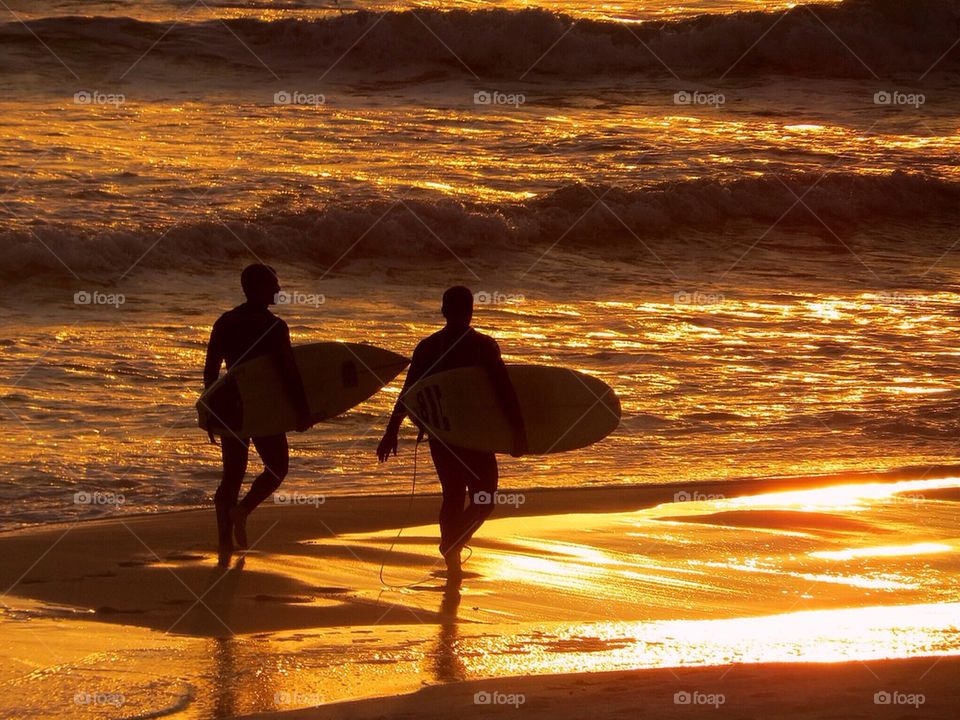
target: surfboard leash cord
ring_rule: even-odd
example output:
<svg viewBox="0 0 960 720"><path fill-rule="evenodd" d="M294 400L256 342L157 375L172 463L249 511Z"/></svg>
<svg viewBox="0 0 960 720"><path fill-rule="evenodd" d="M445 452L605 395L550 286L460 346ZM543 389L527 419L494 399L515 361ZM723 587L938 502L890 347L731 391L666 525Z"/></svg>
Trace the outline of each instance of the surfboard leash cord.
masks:
<svg viewBox="0 0 960 720"><path fill-rule="evenodd" d="M408 584L402 584L398 585L389 583L384 580L384 572L387 559L393 552L402 535L404 529L409 519L416 493L419 447L424 438L422 430L418 435L415 443L411 491L404 517L399 529L384 557L379 570L379 579L382 586L388 589L395 590L410 589L431 579L433 575L428 575L418 581ZM464 546L469 552L468 561L472 555L472 548Z"/></svg>

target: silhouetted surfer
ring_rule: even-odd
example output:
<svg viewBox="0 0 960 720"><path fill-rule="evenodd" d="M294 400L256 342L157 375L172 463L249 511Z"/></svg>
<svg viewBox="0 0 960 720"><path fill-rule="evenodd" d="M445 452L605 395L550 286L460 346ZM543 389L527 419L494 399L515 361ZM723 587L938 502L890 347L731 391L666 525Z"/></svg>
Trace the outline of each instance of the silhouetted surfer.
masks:
<svg viewBox="0 0 960 720"><path fill-rule="evenodd" d="M268 309L280 291L277 275L271 267L261 264L254 264L245 268L241 275L241 285L247 301L222 315L214 324L208 345L204 373L205 388L218 379L222 362L229 369L239 363L264 355L276 355L298 413L297 431L303 431L310 427L310 413L301 378L293 356L288 326ZM215 501L221 557L232 552L232 537L236 536L238 547L247 548L246 519L249 514L278 488L288 471L289 456L286 434L281 434L252 438L254 446L264 464L264 470L254 481L244 498L237 503L246 470L251 438L244 438L225 429L221 439L223 470L222 480L215 494ZM215 415L218 408L210 408Z"/></svg>
<svg viewBox="0 0 960 720"><path fill-rule="evenodd" d="M420 342L415 349L401 396L418 380L432 374L462 367L479 366L487 369L498 399L514 428L513 456L520 456L526 451L526 433L518 401L496 341L470 327L473 313L473 296L470 290L460 285L447 290L442 297L442 312L447 322L444 328ZM495 454L451 446L435 438L430 438L430 451L441 483L443 498L439 519L441 534L440 550L446 562L449 580L459 582L461 576L460 551L495 508L493 498L498 486L498 468ZM377 450L378 459L384 463L391 453L396 454L399 428L408 411L399 399ZM489 502L475 503L478 493L480 498L490 498ZM468 491L469 503L465 507Z"/></svg>

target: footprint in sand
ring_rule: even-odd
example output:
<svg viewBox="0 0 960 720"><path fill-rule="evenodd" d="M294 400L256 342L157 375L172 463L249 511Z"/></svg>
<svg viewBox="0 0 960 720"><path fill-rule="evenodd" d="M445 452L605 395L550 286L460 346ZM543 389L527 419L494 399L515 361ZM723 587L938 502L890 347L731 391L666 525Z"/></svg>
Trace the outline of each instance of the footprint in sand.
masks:
<svg viewBox="0 0 960 720"><path fill-rule="evenodd" d="M109 606L102 606L97 608L95 612L97 616L109 616L127 614L144 614L146 611L138 609L120 609Z"/></svg>
<svg viewBox="0 0 960 720"><path fill-rule="evenodd" d="M169 561L198 561L203 560L207 557L201 554L185 552L174 552L167 555L165 559Z"/></svg>
<svg viewBox="0 0 960 720"><path fill-rule="evenodd" d="M167 554L162 560L158 557L138 558L118 562L117 565L123 568L143 567L160 564L164 562L190 562L203 561L209 557L205 554L178 551Z"/></svg>
<svg viewBox="0 0 960 720"><path fill-rule="evenodd" d="M273 595L259 594L252 599L257 602L265 602L287 604L298 604L309 603L313 601L313 598L308 596L284 595Z"/></svg>

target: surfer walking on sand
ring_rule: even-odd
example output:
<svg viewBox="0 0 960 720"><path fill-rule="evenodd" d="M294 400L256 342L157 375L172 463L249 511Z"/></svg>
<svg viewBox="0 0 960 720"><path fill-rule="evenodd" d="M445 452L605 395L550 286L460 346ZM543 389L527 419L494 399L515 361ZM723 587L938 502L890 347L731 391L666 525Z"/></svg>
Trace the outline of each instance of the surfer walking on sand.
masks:
<svg viewBox="0 0 960 720"><path fill-rule="evenodd" d="M479 366L487 370L498 399L513 427L513 456L525 454L527 447L526 432L518 400L496 341L472 328L473 295L467 287L456 286L444 291L441 311L446 320L445 327L421 341L415 349L402 391L377 449L378 461L385 462L391 454L397 454L399 428L408 413L402 401L407 390L422 378L437 373L463 367ZM441 536L440 551L446 562L448 582L459 583L462 577L460 551L495 508L494 498L498 485L498 467L495 453L455 447L434 438L429 438L430 451L442 487L442 502L439 518Z"/></svg>
<svg viewBox="0 0 960 720"><path fill-rule="evenodd" d="M269 310L281 288L275 271L266 265L254 264L245 268L241 275L241 285L247 301L224 313L214 324L208 344L204 372L204 388L209 388L218 378L222 363L228 369L240 363L265 355L275 355L297 411L297 431L304 431L311 426L309 407L301 377L294 358L287 324ZM226 429L221 438L223 472L221 482L214 496L221 562L233 551L233 538L241 549L247 548L246 520L250 513L277 489L288 472L289 456L286 433L252 438L240 437ZM238 501L247 466L251 440L264 465L263 473L256 477L243 499ZM210 408L215 416L218 408Z"/></svg>

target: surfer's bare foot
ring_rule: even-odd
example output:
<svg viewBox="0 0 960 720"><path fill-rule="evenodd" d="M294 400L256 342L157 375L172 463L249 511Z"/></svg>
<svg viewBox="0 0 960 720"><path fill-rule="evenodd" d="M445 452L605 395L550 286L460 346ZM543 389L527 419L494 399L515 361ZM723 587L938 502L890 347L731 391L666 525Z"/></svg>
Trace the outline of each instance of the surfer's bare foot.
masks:
<svg viewBox="0 0 960 720"><path fill-rule="evenodd" d="M233 550L234 549L232 543L221 543L218 547L218 566L222 568L229 567L232 556Z"/></svg>
<svg viewBox="0 0 960 720"><path fill-rule="evenodd" d="M460 548L452 548L444 554L444 558L446 565L446 574L448 587L453 586L458 586L462 581L462 568L460 556Z"/></svg>
<svg viewBox="0 0 960 720"><path fill-rule="evenodd" d="M230 509L230 517L233 524L233 531L236 542L239 549L248 549L248 541L246 529L246 521L249 513L239 506Z"/></svg>

